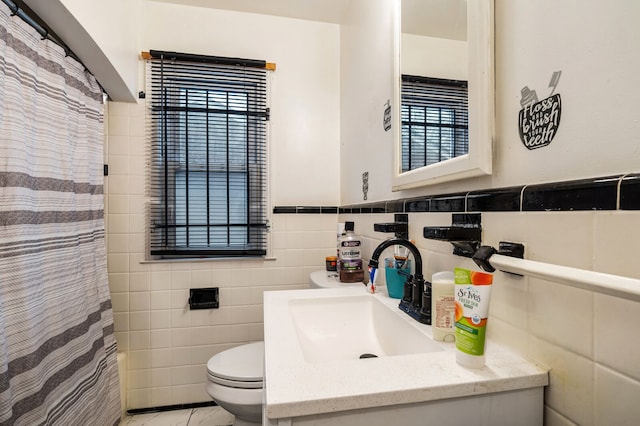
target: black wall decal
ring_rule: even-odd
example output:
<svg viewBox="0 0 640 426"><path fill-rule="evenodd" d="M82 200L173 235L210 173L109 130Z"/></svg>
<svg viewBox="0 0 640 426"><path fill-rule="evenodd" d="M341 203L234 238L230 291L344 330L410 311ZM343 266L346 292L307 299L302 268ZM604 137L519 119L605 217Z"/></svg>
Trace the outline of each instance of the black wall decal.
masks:
<svg viewBox="0 0 640 426"><path fill-rule="evenodd" d="M535 90L530 90L526 85L521 91L521 104L522 108L519 113L519 132L521 140L525 147L531 150L544 147L550 144L557 132L560 123L561 113L561 99L560 94L553 95L561 74L561 70L553 73L549 86L552 90L548 98L539 101Z"/></svg>
<svg viewBox="0 0 640 426"><path fill-rule="evenodd" d="M383 126L385 131L386 131L390 130L391 126L391 109L390 100L388 100L385 104L384 114L383 119Z"/></svg>
<svg viewBox="0 0 640 426"><path fill-rule="evenodd" d="M369 183L369 175L368 171L362 174L362 184L363 196L363 200L367 200L368 195Z"/></svg>

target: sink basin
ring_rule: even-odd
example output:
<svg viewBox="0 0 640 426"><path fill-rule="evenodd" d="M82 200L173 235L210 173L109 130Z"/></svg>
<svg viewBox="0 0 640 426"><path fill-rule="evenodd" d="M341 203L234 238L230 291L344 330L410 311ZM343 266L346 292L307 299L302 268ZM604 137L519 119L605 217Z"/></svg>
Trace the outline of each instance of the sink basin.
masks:
<svg viewBox="0 0 640 426"><path fill-rule="evenodd" d="M447 424L462 424L468 420L468 410L451 410L461 404L473 403L475 407L508 407L516 416L507 421L500 417L499 421L485 420L482 424L521 424L522 406L514 403L515 397L541 408L543 404L542 387L548 384L548 373L491 341L486 367L476 370L460 367L455 360L455 343L433 342L430 326L420 324L398 309L398 301L388 297L384 291L372 295L357 287L268 291L264 293L264 336L265 348L264 413L269 425L314 424L376 425L441 423L454 412L461 415ZM410 423L400 420L399 414L411 415L417 421ZM504 416L503 410L489 410L495 416ZM376 358L360 359L364 354L375 354Z"/></svg>
<svg viewBox="0 0 640 426"><path fill-rule="evenodd" d="M352 296L289 299L289 309L292 321L305 361L311 363L318 363L365 358L403 355L442 351L443 347L427 337L415 325L408 321L400 310L395 310L368 294Z"/></svg>

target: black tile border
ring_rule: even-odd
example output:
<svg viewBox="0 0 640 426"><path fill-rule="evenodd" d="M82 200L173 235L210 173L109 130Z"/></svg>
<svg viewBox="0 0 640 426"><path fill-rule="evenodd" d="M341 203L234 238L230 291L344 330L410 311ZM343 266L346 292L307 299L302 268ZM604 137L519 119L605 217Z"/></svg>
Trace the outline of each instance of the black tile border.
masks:
<svg viewBox="0 0 640 426"><path fill-rule="evenodd" d="M520 201L523 187L512 187L482 191L472 191L467 194L467 212L496 211L520 211L521 205Z"/></svg>
<svg viewBox="0 0 640 426"><path fill-rule="evenodd" d="M299 214L320 214L322 210L320 206L297 206L295 211Z"/></svg>
<svg viewBox="0 0 640 426"><path fill-rule="evenodd" d="M423 199L409 199L405 201L404 206L404 212L408 213L423 212L430 212L430 199L421 198Z"/></svg>
<svg viewBox="0 0 640 426"><path fill-rule="evenodd" d="M277 206L273 208L273 213L276 214L293 214L297 213L297 210L295 206Z"/></svg>
<svg viewBox="0 0 640 426"><path fill-rule="evenodd" d="M339 208L336 206L277 206L273 208L273 214L337 214Z"/></svg>
<svg viewBox="0 0 640 426"><path fill-rule="evenodd" d="M334 206L328 206L330 207L322 206L321 209L321 213L324 214L337 214L338 212L338 207Z"/></svg>
<svg viewBox="0 0 640 426"><path fill-rule="evenodd" d="M524 188L522 211L573 211L596 210L616 210L617 204L618 185L621 177L606 177L601 178L549 184L528 186Z"/></svg>
<svg viewBox="0 0 640 426"><path fill-rule="evenodd" d="M326 214L412 213L449 212L537 212L545 211L640 210L640 173L599 177L586 179L478 190L448 194L431 195L356 205L335 207L329 206L278 206L273 208L273 214L301 214L305 213Z"/></svg>
<svg viewBox="0 0 640 426"><path fill-rule="evenodd" d="M430 212L465 212L465 203L466 193L459 193L460 194L437 195L439 196L430 197Z"/></svg>
<svg viewBox="0 0 640 426"><path fill-rule="evenodd" d="M620 189L620 210L640 210L640 174L632 174L624 177L621 182Z"/></svg>
<svg viewBox="0 0 640 426"><path fill-rule="evenodd" d="M386 204L385 209L385 213L403 213L404 211L405 201L403 200L394 200L392 201L388 201Z"/></svg>

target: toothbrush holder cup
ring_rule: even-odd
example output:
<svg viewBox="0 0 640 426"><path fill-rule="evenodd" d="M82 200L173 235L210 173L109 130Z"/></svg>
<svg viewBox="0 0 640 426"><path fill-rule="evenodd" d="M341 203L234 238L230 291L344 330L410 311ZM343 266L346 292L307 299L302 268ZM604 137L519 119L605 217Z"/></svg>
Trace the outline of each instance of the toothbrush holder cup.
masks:
<svg viewBox="0 0 640 426"><path fill-rule="evenodd" d="M387 290L389 297L397 299L402 299L404 292L404 284L411 272L411 259L404 260L402 263L393 258L385 258L385 278Z"/></svg>

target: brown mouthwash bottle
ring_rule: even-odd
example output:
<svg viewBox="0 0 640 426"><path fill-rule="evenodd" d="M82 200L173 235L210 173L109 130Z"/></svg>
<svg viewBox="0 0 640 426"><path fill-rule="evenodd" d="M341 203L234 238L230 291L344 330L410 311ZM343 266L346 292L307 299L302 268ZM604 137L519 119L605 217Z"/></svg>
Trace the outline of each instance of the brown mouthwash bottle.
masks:
<svg viewBox="0 0 640 426"><path fill-rule="evenodd" d="M354 222L345 222L345 234L340 238L339 251L339 278L340 282L347 283L364 282L364 277L363 263L361 254L362 246L362 241L354 232Z"/></svg>

